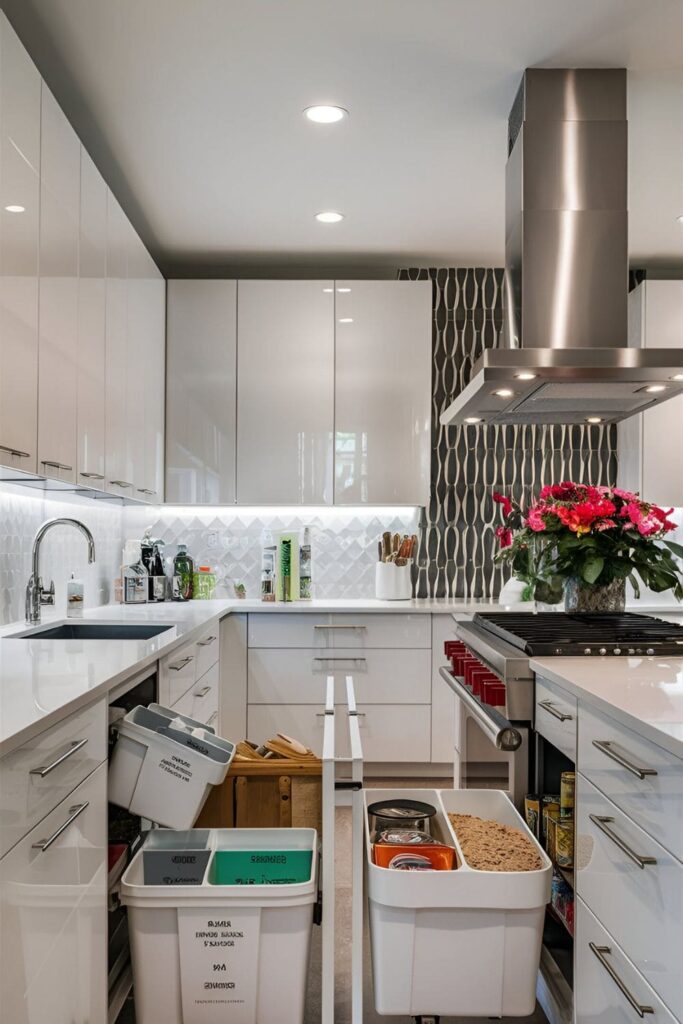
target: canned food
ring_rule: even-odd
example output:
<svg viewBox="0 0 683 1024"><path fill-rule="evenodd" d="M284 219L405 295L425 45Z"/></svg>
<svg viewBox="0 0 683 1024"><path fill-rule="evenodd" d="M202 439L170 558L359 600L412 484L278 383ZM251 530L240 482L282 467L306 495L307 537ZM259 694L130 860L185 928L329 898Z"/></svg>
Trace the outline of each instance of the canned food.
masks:
<svg viewBox="0 0 683 1024"><path fill-rule="evenodd" d="M575 772L571 771L566 771L561 773L560 782L560 809L562 818L573 817L574 812L575 794Z"/></svg>

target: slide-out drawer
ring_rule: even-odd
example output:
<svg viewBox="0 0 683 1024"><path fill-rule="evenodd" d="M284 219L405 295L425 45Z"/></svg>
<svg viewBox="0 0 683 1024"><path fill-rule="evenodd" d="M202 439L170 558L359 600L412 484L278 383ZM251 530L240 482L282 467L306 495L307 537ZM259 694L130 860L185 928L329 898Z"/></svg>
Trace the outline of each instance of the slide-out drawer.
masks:
<svg viewBox="0 0 683 1024"><path fill-rule="evenodd" d="M563 689L541 677L537 677L535 687L535 728L542 736L574 762L576 761L577 723L577 700Z"/></svg>
<svg viewBox="0 0 683 1024"><path fill-rule="evenodd" d="M575 921L575 958L574 997L576 1024L624 1024L642 1019L651 1021L655 1024L677 1024L676 1020L611 936L601 925L579 897L576 902Z"/></svg>
<svg viewBox="0 0 683 1024"><path fill-rule="evenodd" d="M430 758L430 705L372 705L358 704L359 728L365 762L428 762ZM281 731L304 743L320 756L322 752L323 722L324 716L319 705L250 705L248 707L248 739L261 743ZM343 756L349 756L348 728L346 716L340 707L336 716L336 752Z"/></svg>
<svg viewBox="0 0 683 1024"><path fill-rule="evenodd" d="M579 710L579 746L578 761L581 773L650 835L679 859L683 861L683 761L615 720L582 703Z"/></svg>
<svg viewBox="0 0 683 1024"><path fill-rule="evenodd" d="M399 613L357 615L348 613L323 615L292 613L255 613L249 615L248 630L248 647L352 648L431 648L431 616L421 614Z"/></svg>
<svg viewBox="0 0 683 1024"><path fill-rule="evenodd" d="M338 679L337 687L343 687L345 674L352 675L358 702L385 704L426 704L431 702L431 654L429 650L402 649L396 650L364 649L332 650L263 648L250 650L248 657L248 704L322 704L325 699L325 676L332 674Z"/></svg>
<svg viewBox="0 0 683 1024"><path fill-rule="evenodd" d="M639 971L678 1017L683 1020L683 973L681 969L681 921L683 917L683 865L626 816L588 781L579 774L577 783L576 880L578 894L615 939Z"/></svg>
<svg viewBox="0 0 683 1024"><path fill-rule="evenodd" d="M197 640L187 643L160 660L160 692L161 702L172 708L195 681L201 678L219 659L219 626L216 620L211 627L207 627Z"/></svg>
<svg viewBox="0 0 683 1024"><path fill-rule="evenodd" d="M92 706L77 712L43 732L0 760L0 857L4 854L81 782L106 758L107 744L106 703L101 701Z"/></svg>
<svg viewBox="0 0 683 1024"><path fill-rule="evenodd" d="M215 663L173 706L173 711L187 716L211 726L216 729L217 723L219 700L219 665Z"/></svg>

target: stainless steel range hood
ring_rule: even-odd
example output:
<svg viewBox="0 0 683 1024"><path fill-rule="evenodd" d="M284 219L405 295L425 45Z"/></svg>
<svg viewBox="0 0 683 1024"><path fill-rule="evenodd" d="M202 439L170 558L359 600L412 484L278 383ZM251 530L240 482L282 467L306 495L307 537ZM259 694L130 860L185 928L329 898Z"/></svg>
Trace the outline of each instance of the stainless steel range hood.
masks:
<svg viewBox="0 0 683 1024"><path fill-rule="evenodd" d="M441 423L614 423L683 392L683 349L627 348L627 156L626 73L624 69L606 70L527 69L509 117L506 180L506 253L503 344L499 349L485 349L473 368L470 383L441 416Z"/></svg>

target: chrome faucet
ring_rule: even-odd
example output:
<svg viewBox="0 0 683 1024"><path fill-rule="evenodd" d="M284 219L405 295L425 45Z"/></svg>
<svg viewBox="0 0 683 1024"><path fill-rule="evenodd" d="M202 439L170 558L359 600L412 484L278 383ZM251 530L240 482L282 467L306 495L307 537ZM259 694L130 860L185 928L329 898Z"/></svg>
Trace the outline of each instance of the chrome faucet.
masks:
<svg viewBox="0 0 683 1024"><path fill-rule="evenodd" d="M52 527L62 525L73 526L82 532L88 543L88 562L92 564L95 560L95 543L91 532L83 523L73 518L61 517L48 520L39 528L33 542L31 575L26 588L26 623L31 626L41 622L41 606L46 605L54 606L55 600L54 581L51 581L49 588L44 588L39 572L39 562L40 546L45 535Z"/></svg>

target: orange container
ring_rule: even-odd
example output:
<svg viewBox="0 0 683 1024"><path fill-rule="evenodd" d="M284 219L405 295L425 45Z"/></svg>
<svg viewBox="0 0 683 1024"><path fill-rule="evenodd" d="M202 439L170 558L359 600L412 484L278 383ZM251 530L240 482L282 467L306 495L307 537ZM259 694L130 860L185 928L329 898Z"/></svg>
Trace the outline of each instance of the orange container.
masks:
<svg viewBox="0 0 683 1024"><path fill-rule="evenodd" d="M452 870L455 866L455 849L439 844L419 844L413 845L373 844L373 860L376 865L385 868L397 868L404 867L400 860L396 864L396 859L414 856L419 860L425 858L430 864L429 869L425 863L423 869L440 870ZM414 868L419 869L417 863Z"/></svg>

